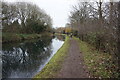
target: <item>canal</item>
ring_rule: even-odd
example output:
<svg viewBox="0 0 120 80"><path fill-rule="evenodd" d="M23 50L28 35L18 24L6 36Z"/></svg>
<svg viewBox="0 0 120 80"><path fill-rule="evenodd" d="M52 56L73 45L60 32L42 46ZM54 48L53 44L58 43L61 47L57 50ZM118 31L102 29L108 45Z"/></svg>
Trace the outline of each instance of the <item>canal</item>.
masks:
<svg viewBox="0 0 120 80"><path fill-rule="evenodd" d="M39 72L40 72L53 56L63 44L64 42L64 38L66 37L62 36L57 36L55 37L43 37L39 39L26 41L22 42L16 43L3 44L2 49L2 77L5 78L31 78Z"/></svg>

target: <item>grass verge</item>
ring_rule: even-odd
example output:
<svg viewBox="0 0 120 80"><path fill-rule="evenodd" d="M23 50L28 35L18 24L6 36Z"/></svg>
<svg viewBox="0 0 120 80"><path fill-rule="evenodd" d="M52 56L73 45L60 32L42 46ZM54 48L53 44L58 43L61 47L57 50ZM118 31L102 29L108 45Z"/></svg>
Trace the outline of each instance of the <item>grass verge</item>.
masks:
<svg viewBox="0 0 120 80"><path fill-rule="evenodd" d="M34 78L55 78L56 77L58 72L60 71L62 64L64 60L67 55L68 50L69 46L69 37L66 37L65 41L63 45L52 58L48 63L42 70L41 72L37 74Z"/></svg>
<svg viewBox="0 0 120 80"><path fill-rule="evenodd" d="M80 52L81 51L83 53L85 64L88 68L89 71L92 76L92 77L97 78L118 78L118 72L114 69L118 67L114 65L116 64L113 64L112 57L110 54L101 52L96 50L94 47L87 43L82 41L77 38L74 38L79 41Z"/></svg>

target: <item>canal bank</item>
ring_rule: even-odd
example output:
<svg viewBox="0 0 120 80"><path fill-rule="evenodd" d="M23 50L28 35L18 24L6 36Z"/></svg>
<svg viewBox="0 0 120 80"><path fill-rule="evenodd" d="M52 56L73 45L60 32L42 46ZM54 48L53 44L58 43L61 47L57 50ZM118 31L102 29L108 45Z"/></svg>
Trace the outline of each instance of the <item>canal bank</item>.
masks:
<svg viewBox="0 0 120 80"><path fill-rule="evenodd" d="M76 37L73 38L79 42L78 46L79 44L79 50L83 53L84 63L86 66L90 74L90 76L88 77L93 78L100 78L100 79L104 78L108 78L108 79L110 78L117 79L119 74L117 71L118 65L119 64L115 64L115 61L113 59L112 54L107 53L100 51L98 51L93 45L86 43L88 42L83 41L78 38L74 38Z"/></svg>
<svg viewBox="0 0 120 80"><path fill-rule="evenodd" d="M53 57L42 70L43 71L40 71L36 76L35 74L34 78L52 78L56 77L58 72L61 70L62 66L63 63L67 55L69 46L70 46L69 43L69 37L67 36L63 45L57 52Z"/></svg>
<svg viewBox="0 0 120 80"><path fill-rule="evenodd" d="M26 34L12 33L2 33L2 43L8 43L13 42L17 42L25 40L35 39L39 38L43 36L51 36L52 34L51 33L47 33L35 34Z"/></svg>

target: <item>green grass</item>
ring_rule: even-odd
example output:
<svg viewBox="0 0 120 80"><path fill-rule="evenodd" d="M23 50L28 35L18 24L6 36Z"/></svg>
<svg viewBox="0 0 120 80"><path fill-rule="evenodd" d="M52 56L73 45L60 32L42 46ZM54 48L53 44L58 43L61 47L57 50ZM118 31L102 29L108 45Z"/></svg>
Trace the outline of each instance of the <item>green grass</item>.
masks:
<svg viewBox="0 0 120 80"><path fill-rule="evenodd" d="M25 40L34 39L42 37L41 36L41 34L23 34L9 33L3 33L2 36L2 41L3 43L14 42Z"/></svg>
<svg viewBox="0 0 120 80"><path fill-rule="evenodd" d="M19 41L23 39L17 34L9 33L3 33L2 36L2 41L3 43L6 42Z"/></svg>
<svg viewBox="0 0 120 80"><path fill-rule="evenodd" d="M37 74L34 78L52 78L56 77L57 73L60 71L62 64L63 63L65 58L66 58L69 46L69 37L66 37L65 41L63 45L52 58L48 63L42 70L41 72Z"/></svg>
<svg viewBox="0 0 120 80"><path fill-rule="evenodd" d="M77 38L74 38L79 41L80 52L81 51L83 53L85 64L88 68L89 71L92 76L92 77L96 78L94 77L101 78L117 78L118 77L118 73L119 72L115 71L116 70L114 69L118 67L114 65L112 60L112 56L110 54L101 52L96 50L93 46L87 43L82 41Z"/></svg>
<svg viewBox="0 0 120 80"><path fill-rule="evenodd" d="M39 34L18 34L21 38L26 39L33 39L41 37L41 35Z"/></svg>
<svg viewBox="0 0 120 80"><path fill-rule="evenodd" d="M65 36L66 34L59 33L55 33L55 35L61 35Z"/></svg>

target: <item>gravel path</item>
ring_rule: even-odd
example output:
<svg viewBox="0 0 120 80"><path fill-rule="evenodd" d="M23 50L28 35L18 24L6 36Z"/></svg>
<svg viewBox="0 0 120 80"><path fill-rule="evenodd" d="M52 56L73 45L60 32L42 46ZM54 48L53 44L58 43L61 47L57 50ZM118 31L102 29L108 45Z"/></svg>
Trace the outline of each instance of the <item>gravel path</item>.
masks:
<svg viewBox="0 0 120 80"><path fill-rule="evenodd" d="M62 68L58 74L58 76L56 77L61 78L88 78L89 77L88 72L85 67L83 63L84 63L83 59L82 54L79 49L79 46L77 41L71 38L70 41L70 47L68 53L68 55L64 62L62 66Z"/></svg>

